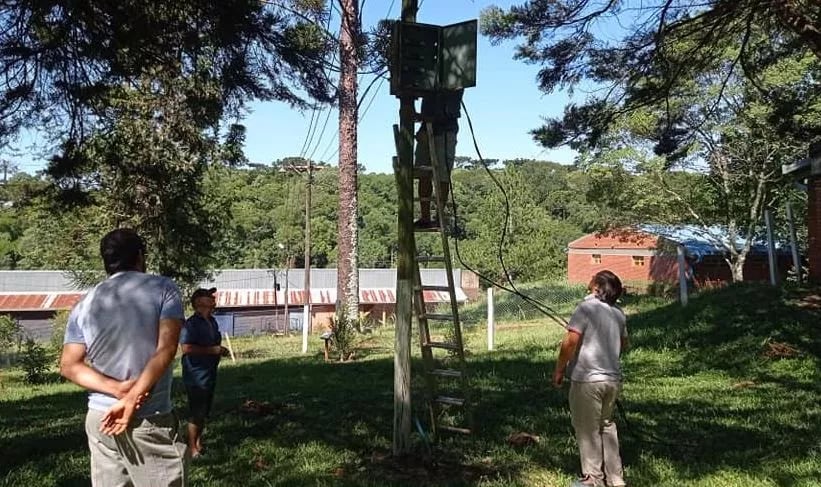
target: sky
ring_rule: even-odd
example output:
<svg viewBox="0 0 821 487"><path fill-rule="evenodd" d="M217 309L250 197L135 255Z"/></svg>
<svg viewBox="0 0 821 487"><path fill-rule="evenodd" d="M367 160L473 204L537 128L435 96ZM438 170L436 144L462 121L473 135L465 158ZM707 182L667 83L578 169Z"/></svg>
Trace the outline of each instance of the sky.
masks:
<svg viewBox="0 0 821 487"><path fill-rule="evenodd" d="M528 131L542 125L542 117L560 115L569 99L565 93L546 94L537 89L536 78L538 67L513 59L515 43L509 42L494 46L485 38L480 36L478 48L477 86L466 90L464 101L473 123L482 157L502 159L531 158L571 164L575 154L570 149L546 150L534 142ZM303 146L312 114L310 110L303 113L280 103L256 103L251 105L251 112L245 121L247 128L246 155L251 162L266 163L283 157L299 155ZM358 134L358 161L369 172L391 173L391 159L395 152L391 126L398 121L398 99L390 95L388 83L377 82L362 105L361 121ZM417 20L424 23L445 25L478 18L481 10L490 5L505 7L515 2L508 0L425 0L420 7ZM319 137L327 112L321 115L319 128L307 156L313 155L312 159L336 165L338 142L336 136L338 117L335 109L331 114L323 139ZM365 3L363 23L371 26L380 18L398 18L401 0L396 0L389 14L390 0L371 0ZM457 155L477 158L464 117L461 121ZM371 80L372 76L364 76L360 82L360 96ZM373 97L369 110L364 111Z"/></svg>
<svg viewBox="0 0 821 487"><path fill-rule="evenodd" d="M536 76L539 68L513 59L515 41L493 46L480 35L478 47L477 87L466 89L464 101L472 120L480 149L484 157L498 159L527 158L572 163L575 153L569 149L546 150L533 141L529 131L540 126L544 117L560 116L568 100L567 93L546 94L537 89ZM309 110L300 111L280 102L253 102L248 107L248 114L242 122L247 127L246 156L250 162L266 164L281 158L301 155L313 112ZM358 139L358 159L368 172L391 173L391 159L395 152L391 125L398 122L398 99L390 95L387 82L376 82L362 105ZM418 22L445 25L478 18L481 10L490 5L505 7L522 1L504 0L423 0L418 16ZM319 136L328 111L319 113L319 127L305 155L317 161L337 165L337 111L332 109L325 133ZM367 28L382 18L398 18L401 0L370 0L364 3L363 22ZM32 172L42 168L45 164L27 149L38 138L31 134L22 134L17 144L19 170ZM477 158L464 115L461 124L457 155ZM360 96L374 77L367 75L360 78Z"/></svg>

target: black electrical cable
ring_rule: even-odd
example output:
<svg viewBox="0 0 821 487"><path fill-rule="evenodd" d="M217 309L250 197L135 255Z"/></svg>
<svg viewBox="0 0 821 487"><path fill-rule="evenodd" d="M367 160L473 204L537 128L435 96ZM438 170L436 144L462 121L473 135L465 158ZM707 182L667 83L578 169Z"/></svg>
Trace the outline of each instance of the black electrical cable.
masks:
<svg viewBox="0 0 821 487"><path fill-rule="evenodd" d="M475 273L480 277L491 284L518 296L546 315L565 329L569 324L554 309L537 300L526 295L518 290L512 281L504 261L503 247L507 232L510 215L510 201L505 189L492 172L481 154L468 110L463 101L462 106L465 113L476 153L483 167L505 198L505 225L502 232L498 250L498 256L510 288L496 282L474 269L462 259L459 249L458 238L454 238L456 255L462 266ZM662 439L650 432L637 428L635 424L631 424L628 420L625 406L621 400L616 400L616 407L628 431L631 431L638 435L643 436L640 440L645 443L652 443L672 448L683 448L696 449L698 445L682 442L669 442ZM458 227L457 208L453 190L451 193L451 201L454 218L454 226Z"/></svg>
<svg viewBox="0 0 821 487"><path fill-rule="evenodd" d="M466 106L463 101L461 104L467 119L474 147L482 165L496 186L500 189L505 201L505 221L497 251L497 255L510 288L501 284L477 271L463 260L459 248L459 239L454 236L455 250L457 258L463 267L475 273L482 279L491 284L515 295L532 305L559 325L565 328L569 325L553 308L519 291L514 284L504 261L503 248L506 239L510 216L510 202L506 190L489 168L480 151L470 116ZM454 226L458 228L458 220L457 207L453 191L450 191L451 202L454 218Z"/></svg>

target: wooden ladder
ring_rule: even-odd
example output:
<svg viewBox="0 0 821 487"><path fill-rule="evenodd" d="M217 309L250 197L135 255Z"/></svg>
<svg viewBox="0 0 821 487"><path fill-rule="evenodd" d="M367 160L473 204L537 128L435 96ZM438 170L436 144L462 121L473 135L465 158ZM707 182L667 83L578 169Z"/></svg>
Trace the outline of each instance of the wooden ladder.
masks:
<svg viewBox="0 0 821 487"><path fill-rule="evenodd" d="M432 124L424 121L430 155L431 166L414 167L414 177L418 179L425 171L427 177L431 177L438 226L430 228L415 228L415 232L438 232L441 237L443 253L439 256L428 256L416 255L415 262L414 297L414 309L419 324L421 349L424 367L425 397L429 418L430 431L435 439L440 432L471 434L468 410L468 393L464 345L458 308L448 237L448 224L445 220L445 208L447 203L441 194L439 168ZM447 285L423 283L419 263L443 263L445 268ZM448 292L450 313L431 313L425 301L425 291L432 292ZM431 340L430 321L447 323L452 331L442 342ZM461 414L452 414L456 408L460 410ZM462 420L455 419L460 415Z"/></svg>

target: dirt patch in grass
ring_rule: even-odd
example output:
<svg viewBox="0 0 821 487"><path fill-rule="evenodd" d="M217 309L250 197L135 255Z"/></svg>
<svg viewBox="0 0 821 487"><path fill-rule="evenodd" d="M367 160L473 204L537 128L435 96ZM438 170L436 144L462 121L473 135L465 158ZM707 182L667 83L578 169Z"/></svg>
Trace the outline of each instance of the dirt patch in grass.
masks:
<svg viewBox="0 0 821 487"><path fill-rule="evenodd" d="M502 473L503 467L494 465L492 458L485 458L476 463L469 463L450 452L438 451L431 454L411 454L401 458L393 457L389 451L378 450L371 453L363 462L369 478L384 479L385 483L400 483L410 485L451 485L456 482L472 484L495 478ZM339 469L333 473L338 477Z"/></svg>
<svg viewBox="0 0 821 487"><path fill-rule="evenodd" d="M785 342L767 341L761 354L765 357L771 359L786 359L798 357L802 354L797 348Z"/></svg>

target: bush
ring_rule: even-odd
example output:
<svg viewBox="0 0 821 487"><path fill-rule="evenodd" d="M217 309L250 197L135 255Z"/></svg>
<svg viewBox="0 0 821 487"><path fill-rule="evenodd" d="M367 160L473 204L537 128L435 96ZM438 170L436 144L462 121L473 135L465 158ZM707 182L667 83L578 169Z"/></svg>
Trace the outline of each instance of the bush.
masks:
<svg viewBox="0 0 821 487"><path fill-rule="evenodd" d="M6 315L0 315L0 363L8 365L12 363L15 353L19 350L22 337L22 329L16 319Z"/></svg>
<svg viewBox="0 0 821 487"><path fill-rule="evenodd" d="M25 374L25 381L30 384L40 384L45 382L50 360L46 349L38 344L33 339L27 339L24 344L20 362L20 366L23 370Z"/></svg>
<svg viewBox="0 0 821 487"><path fill-rule="evenodd" d="M18 347L22 336L22 329L17 320L7 315L0 315L0 351L2 351L17 345Z"/></svg>
<svg viewBox="0 0 821 487"><path fill-rule="evenodd" d="M52 320L52 333L50 341L50 348L57 353L58 358L62 349L64 337L69 315L70 314L69 310L62 310L57 312Z"/></svg>
<svg viewBox="0 0 821 487"><path fill-rule="evenodd" d="M338 353L341 361L345 361L352 358L357 327L361 326L358 320L352 320L343 314L338 314L331 317L330 329L333 334L331 345L334 352Z"/></svg>

